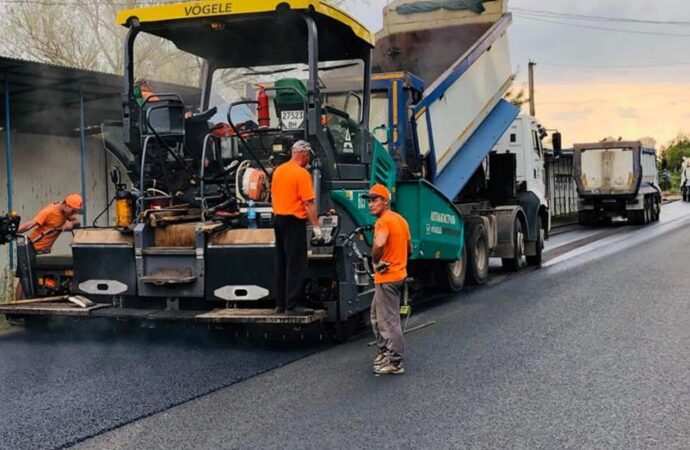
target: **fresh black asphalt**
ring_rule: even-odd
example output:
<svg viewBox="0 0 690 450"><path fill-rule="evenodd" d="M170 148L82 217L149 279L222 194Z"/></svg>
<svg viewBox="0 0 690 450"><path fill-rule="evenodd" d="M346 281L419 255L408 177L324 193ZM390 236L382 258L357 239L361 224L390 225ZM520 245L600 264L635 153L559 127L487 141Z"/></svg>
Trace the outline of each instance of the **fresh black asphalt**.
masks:
<svg viewBox="0 0 690 450"><path fill-rule="evenodd" d="M690 440L688 348L689 334L687 255L690 251L690 234L680 227L667 233L657 226L628 233L617 246L634 243L632 249L601 248L604 258L589 263L590 255L531 273L415 311L412 325L435 320L436 324L407 336L407 374L398 378L375 378L370 372L371 349L366 338L328 349L315 345L262 345L193 333L147 330L132 334L49 333L17 331L0 336L0 449L51 448L73 445L84 448L317 448L329 447L548 448L688 448ZM645 243L637 237L650 235L657 239Z"/></svg>
<svg viewBox="0 0 690 450"><path fill-rule="evenodd" d="M364 338L327 350L83 442L77 448L99 449L210 448L506 448L531 449L630 448L678 449L690 447L690 280L687 273L690 244L689 224L685 222L664 234L660 224L628 234L601 257L586 253L571 261L514 278L496 286L463 295L427 310L415 319L419 322L435 319L437 324L407 336L407 374L396 377L374 377L370 368L373 352Z"/></svg>
<svg viewBox="0 0 690 450"><path fill-rule="evenodd" d="M90 336L87 329L77 333L23 331L0 335L0 448L12 450L62 447L128 422L169 408L175 405L293 361L318 350L317 346L256 345L245 342L236 343L219 337L199 338L204 334L149 330L125 337L111 334Z"/></svg>

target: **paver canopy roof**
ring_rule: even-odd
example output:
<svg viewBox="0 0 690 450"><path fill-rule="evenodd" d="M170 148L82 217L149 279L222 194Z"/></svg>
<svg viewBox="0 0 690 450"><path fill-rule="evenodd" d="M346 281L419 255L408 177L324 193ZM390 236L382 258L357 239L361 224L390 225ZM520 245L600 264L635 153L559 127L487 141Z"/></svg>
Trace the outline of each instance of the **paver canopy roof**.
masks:
<svg viewBox="0 0 690 450"><path fill-rule="evenodd" d="M318 30L319 61L334 61L350 59L364 59L374 44L374 36L364 26L342 11L324 2L317 0L236 0L232 1L207 1L170 4L122 11L118 16L118 22L126 26L137 25L141 31L152 34L173 42L181 50L211 61L215 67L245 67L299 63L307 61L308 38L308 26L304 19L305 14L313 18Z"/></svg>

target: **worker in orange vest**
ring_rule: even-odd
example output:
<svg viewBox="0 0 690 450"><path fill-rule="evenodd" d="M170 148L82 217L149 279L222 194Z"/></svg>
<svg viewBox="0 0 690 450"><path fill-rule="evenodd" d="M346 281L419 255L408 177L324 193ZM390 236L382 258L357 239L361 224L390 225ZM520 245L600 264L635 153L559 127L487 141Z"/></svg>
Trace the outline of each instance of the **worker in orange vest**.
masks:
<svg viewBox="0 0 690 450"><path fill-rule="evenodd" d="M83 200L80 194L68 194L62 202L50 204L39 211L39 213L30 221L20 224L18 231L21 234L26 233L33 230L28 239L27 246L32 259L34 254L45 254L50 253L55 242L62 232L73 230L81 225L76 215L82 212L83 206ZM21 282L17 286L15 293L15 299L22 299L24 296L24 292ZM18 276L22 281L23 275L18 269Z"/></svg>
<svg viewBox="0 0 690 450"><path fill-rule="evenodd" d="M378 349L373 365L374 372L379 375L402 374L406 371L403 366L403 333L400 317L400 305L407 273L407 261L412 252L411 235L408 223L403 217L390 209L391 193L385 186L376 183L363 198L368 199L369 212L376 217L373 241L372 257L375 271L374 277L375 289L370 312L372 329L375 336Z"/></svg>
<svg viewBox="0 0 690 450"><path fill-rule="evenodd" d="M150 102L155 102L160 100L160 98L154 94L151 86L149 81L145 79L141 78L136 80L134 85L139 88L139 93L141 100L141 104L148 100Z"/></svg>
<svg viewBox="0 0 690 450"><path fill-rule="evenodd" d="M273 175L271 189L273 210L275 217L276 265L276 313L307 314L314 312L303 305L305 274L308 262L307 253L307 222L312 224L314 237L321 240L322 232L318 225L318 217L315 193L310 175L306 168L310 161L312 149L310 143L300 139L292 147L290 160L278 166Z"/></svg>

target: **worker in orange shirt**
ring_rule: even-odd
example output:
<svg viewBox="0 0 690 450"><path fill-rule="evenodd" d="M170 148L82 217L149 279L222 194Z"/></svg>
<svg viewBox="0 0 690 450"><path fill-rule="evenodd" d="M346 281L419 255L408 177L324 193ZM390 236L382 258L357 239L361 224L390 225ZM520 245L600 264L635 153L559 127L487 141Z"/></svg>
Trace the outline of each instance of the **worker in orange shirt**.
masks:
<svg viewBox="0 0 690 450"><path fill-rule="evenodd" d="M18 231L21 234L34 230L29 237L27 243L30 261L34 259L35 254L45 254L50 253L55 242L63 231L71 231L80 226L80 222L75 215L81 213L83 206L83 200L80 194L69 194L61 203L54 203L45 207L35 216L33 220L20 224ZM24 296L24 291L21 280L25 279L20 266L18 273L20 280L15 292L15 299L22 299Z"/></svg>
<svg viewBox="0 0 690 450"><path fill-rule="evenodd" d="M375 290L370 312L372 328L378 347L373 369L376 374L403 374L405 370L402 363L404 349L403 334L400 316L400 305L405 281L407 277L407 260L412 251L411 236L408 223L403 217L390 209L391 194L385 186L376 183L364 197L368 200L369 212L377 218L375 226L372 254L375 272L374 276Z"/></svg>
<svg viewBox="0 0 690 450"><path fill-rule="evenodd" d="M305 274L307 267L307 221L313 226L313 234L316 239L322 239L322 232L318 225L318 216L311 176L305 167L309 164L312 151L311 144L301 139L293 145L291 151L291 160L277 167L273 174L271 190L273 212L275 217L276 263L276 313L301 314L308 314L314 311L303 305Z"/></svg>
<svg viewBox="0 0 690 450"><path fill-rule="evenodd" d="M155 102L161 100L158 96L154 94L151 86L149 81L145 79L141 78L135 81L134 86L139 88L140 92L141 104L148 100L150 102Z"/></svg>

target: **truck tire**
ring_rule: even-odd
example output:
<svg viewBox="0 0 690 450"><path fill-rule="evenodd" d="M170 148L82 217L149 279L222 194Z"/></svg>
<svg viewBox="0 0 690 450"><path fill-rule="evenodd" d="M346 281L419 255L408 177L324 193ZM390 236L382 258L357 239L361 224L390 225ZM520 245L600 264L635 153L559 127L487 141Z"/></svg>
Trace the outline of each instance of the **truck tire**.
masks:
<svg viewBox="0 0 690 450"><path fill-rule="evenodd" d="M657 212L656 197L652 195L648 195L647 198L648 219L647 223L651 223L656 222L657 218Z"/></svg>
<svg viewBox="0 0 690 450"><path fill-rule="evenodd" d="M489 271L489 253L487 233L485 226L481 223L474 223L469 226L465 234L465 245L467 249L467 270L466 279L467 283L474 285L484 285L488 279Z"/></svg>
<svg viewBox="0 0 690 450"><path fill-rule="evenodd" d="M655 196L654 196L652 201L653 209L653 221L657 223L660 219L661 207L661 203L659 197Z"/></svg>
<svg viewBox="0 0 690 450"><path fill-rule="evenodd" d="M524 247L525 237L521 220L516 217L513 227L513 240L514 244L513 251L513 258L502 258L502 265L505 271L516 272L526 266Z"/></svg>
<svg viewBox="0 0 690 450"><path fill-rule="evenodd" d="M537 241L535 245L536 249L536 255L526 255L526 261L529 266L541 266L543 259L543 255L544 241L545 231L542 225L542 220L540 216L537 219Z"/></svg>
<svg viewBox="0 0 690 450"><path fill-rule="evenodd" d="M595 219L594 211L584 210L582 211L578 211L578 224L581 226L591 226L595 225L596 220Z"/></svg>
<svg viewBox="0 0 690 450"><path fill-rule="evenodd" d="M467 269L467 245L463 245L462 255L460 259L452 262L444 263L440 269L438 279L440 287L446 292L458 292L464 287Z"/></svg>
<svg viewBox="0 0 690 450"><path fill-rule="evenodd" d="M648 224L652 222L653 220L653 214L651 201L651 197L649 196L645 196L644 201L644 224Z"/></svg>

